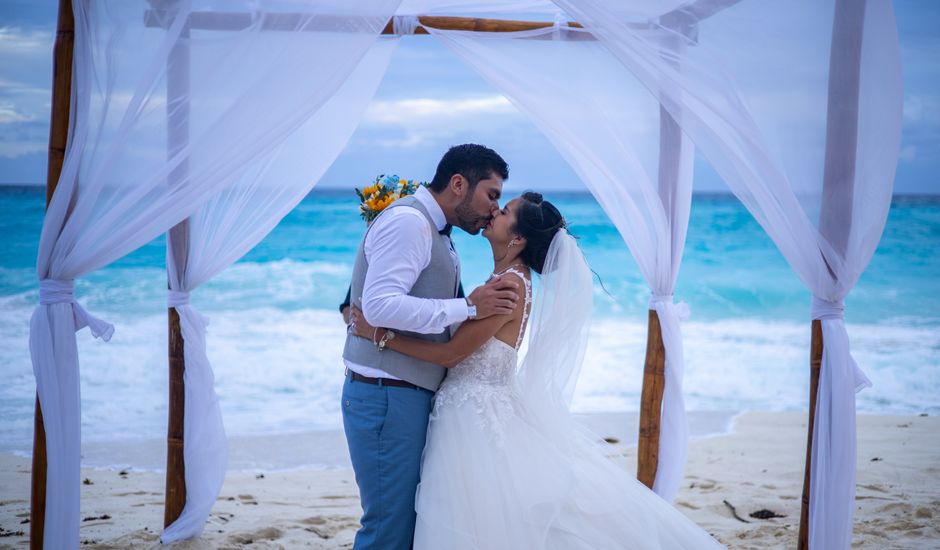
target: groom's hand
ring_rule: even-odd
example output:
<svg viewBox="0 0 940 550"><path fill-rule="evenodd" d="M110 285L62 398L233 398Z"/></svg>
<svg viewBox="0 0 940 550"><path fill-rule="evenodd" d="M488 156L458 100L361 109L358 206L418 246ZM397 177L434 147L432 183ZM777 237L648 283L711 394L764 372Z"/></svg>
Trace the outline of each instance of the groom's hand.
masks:
<svg viewBox="0 0 940 550"><path fill-rule="evenodd" d="M517 305L518 297L518 283L499 277L494 277L485 284L473 290L468 299L476 306L477 312L476 319L483 319L493 315L512 314Z"/></svg>

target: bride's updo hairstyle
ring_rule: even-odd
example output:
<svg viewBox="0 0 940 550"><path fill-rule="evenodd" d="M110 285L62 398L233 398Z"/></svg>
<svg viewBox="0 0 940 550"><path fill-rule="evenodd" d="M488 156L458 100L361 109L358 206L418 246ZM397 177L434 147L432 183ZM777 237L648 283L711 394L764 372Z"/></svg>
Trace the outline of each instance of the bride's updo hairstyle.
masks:
<svg viewBox="0 0 940 550"><path fill-rule="evenodd" d="M526 239L526 245L519 257L528 266L537 273L541 274L551 242L559 229L567 227L566 222L556 207L549 202L544 200L541 194L529 191L522 194L520 204L516 214L516 223L512 231Z"/></svg>

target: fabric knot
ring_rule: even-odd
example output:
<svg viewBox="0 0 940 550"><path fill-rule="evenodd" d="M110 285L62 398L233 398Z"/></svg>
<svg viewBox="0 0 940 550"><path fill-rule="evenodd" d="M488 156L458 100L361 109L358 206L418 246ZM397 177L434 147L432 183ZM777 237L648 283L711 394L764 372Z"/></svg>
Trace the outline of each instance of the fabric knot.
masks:
<svg viewBox="0 0 940 550"><path fill-rule="evenodd" d="M39 282L39 301L41 305L47 305L61 303L74 302L74 280L66 280L44 279Z"/></svg>
<svg viewBox="0 0 940 550"><path fill-rule="evenodd" d="M167 303L167 308L172 308L187 305L189 305L191 293L188 291L184 291L168 290Z"/></svg>
<svg viewBox="0 0 940 550"><path fill-rule="evenodd" d="M420 24L417 16L411 15L397 15L392 17L393 29L393 33L398 36L409 35L413 35L416 29Z"/></svg>
<svg viewBox="0 0 940 550"><path fill-rule="evenodd" d="M691 316L691 310L688 304L683 301L676 303L673 302L673 295L663 295L655 293L651 295L648 306L650 310L662 311L668 309L674 314L679 321L687 321Z"/></svg>
<svg viewBox="0 0 940 550"><path fill-rule="evenodd" d="M64 280L42 279L39 286L39 298L40 306L67 303L71 303L75 326L76 331L88 326L94 336L108 342L115 331L113 325L88 313L74 298L74 280Z"/></svg>
<svg viewBox="0 0 940 550"><path fill-rule="evenodd" d="M669 295L655 294L655 293L651 295L649 302L649 309L655 309L655 306L661 303L672 304L673 302L673 295Z"/></svg>
<svg viewBox="0 0 940 550"><path fill-rule="evenodd" d="M439 234L444 235L450 237L452 233L452 228L454 227L450 224L446 224L440 231L439 229Z"/></svg>
<svg viewBox="0 0 940 550"><path fill-rule="evenodd" d="M814 295L812 301L811 318L815 320L840 319L844 319L844 302L841 300L834 302L820 298Z"/></svg>

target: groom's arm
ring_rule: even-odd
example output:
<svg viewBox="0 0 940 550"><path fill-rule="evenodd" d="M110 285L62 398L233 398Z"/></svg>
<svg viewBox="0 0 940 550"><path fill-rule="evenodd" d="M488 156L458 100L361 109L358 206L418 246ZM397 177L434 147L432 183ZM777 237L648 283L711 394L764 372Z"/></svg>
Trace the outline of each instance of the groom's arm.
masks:
<svg viewBox="0 0 940 550"><path fill-rule="evenodd" d="M386 346L394 351L449 368L457 365L502 329L506 324L519 319L524 312L524 308L519 307L506 314L493 315L483 319L477 319L463 323L448 342L438 343L399 335L387 341ZM387 328L375 328L369 324L367 319L363 319L362 312L354 306L350 309L353 322L353 329L358 336L378 341L385 338ZM524 291L521 285L513 283L515 290L509 291L516 294L517 301L524 300ZM515 275L510 274L508 278L517 279Z"/></svg>
<svg viewBox="0 0 940 550"><path fill-rule="evenodd" d="M431 257L432 237L431 228L420 212L409 208L397 208L376 219L366 238L365 252L368 265L362 298L362 309L364 317L371 325L428 334L442 333L448 326L467 320L469 307L463 298L445 299L420 298L408 295L420 274L429 264Z"/></svg>

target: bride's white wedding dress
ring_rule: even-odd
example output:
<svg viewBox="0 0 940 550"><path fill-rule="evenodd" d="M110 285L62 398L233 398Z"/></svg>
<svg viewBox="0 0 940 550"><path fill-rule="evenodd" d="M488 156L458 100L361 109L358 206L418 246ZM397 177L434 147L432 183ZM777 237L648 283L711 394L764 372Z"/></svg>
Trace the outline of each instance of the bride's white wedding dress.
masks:
<svg viewBox="0 0 940 550"><path fill-rule="evenodd" d="M450 371L435 397L416 502L417 517L415 549L513 549L589 550L614 549L701 549L721 547L708 534L606 457L601 443L567 415L544 415L517 378L518 341L515 347L493 337ZM516 272L526 283L526 306L530 296L529 281Z"/></svg>

